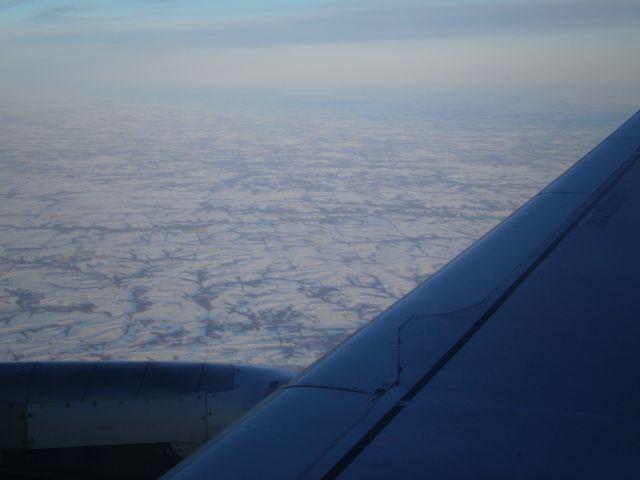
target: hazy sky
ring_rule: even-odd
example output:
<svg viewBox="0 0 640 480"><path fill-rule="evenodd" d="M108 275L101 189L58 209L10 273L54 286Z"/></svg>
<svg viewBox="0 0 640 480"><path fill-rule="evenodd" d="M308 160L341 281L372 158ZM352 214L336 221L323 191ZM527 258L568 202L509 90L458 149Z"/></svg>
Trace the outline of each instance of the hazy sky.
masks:
<svg viewBox="0 0 640 480"><path fill-rule="evenodd" d="M72 95L107 96L122 92L173 91L241 90L311 92L342 90L434 93L441 91L534 93L573 99L583 98L640 105L640 3L636 0L324 0L236 0L186 1L156 0L84 1L0 0L0 98L45 95Z"/></svg>

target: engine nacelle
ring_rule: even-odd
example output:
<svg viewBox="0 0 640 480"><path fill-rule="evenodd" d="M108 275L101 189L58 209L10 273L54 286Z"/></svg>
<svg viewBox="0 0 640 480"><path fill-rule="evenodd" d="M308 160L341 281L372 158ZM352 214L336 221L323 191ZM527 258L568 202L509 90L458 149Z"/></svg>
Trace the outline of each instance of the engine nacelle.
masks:
<svg viewBox="0 0 640 480"><path fill-rule="evenodd" d="M5 460L15 452L48 449L75 449L79 448L154 445L167 445L182 457L222 431L281 385L286 383L294 376L294 372L278 369L205 363L167 362L34 362L0 364L0 447Z"/></svg>

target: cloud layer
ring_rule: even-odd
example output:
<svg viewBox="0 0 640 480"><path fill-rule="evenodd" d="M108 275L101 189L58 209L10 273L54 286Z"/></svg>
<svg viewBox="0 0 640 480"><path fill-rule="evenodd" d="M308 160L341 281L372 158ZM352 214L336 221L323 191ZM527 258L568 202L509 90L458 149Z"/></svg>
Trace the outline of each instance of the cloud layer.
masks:
<svg viewBox="0 0 640 480"><path fill-rule="evenodd" d="M421 90L437 88L494 89L605 92L609 89L630 98L638 95L640 40L640 5L627 0L601 1L562 0L558 1L409 1L284 2L220 2L122 1L106 4L6 0L0 3L2 32L0 39L7 47L0 56L10 73L0 82L1 90L46 89L163 88L275 88L304 90L345 88Z"/></svg>

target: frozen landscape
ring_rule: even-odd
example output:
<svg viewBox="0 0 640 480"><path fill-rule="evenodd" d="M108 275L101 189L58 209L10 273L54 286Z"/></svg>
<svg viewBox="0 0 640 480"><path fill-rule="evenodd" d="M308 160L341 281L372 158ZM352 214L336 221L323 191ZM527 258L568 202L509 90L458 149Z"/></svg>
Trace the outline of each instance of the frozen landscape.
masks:
<svg viewBox="0 0 640 480"><path fill-rule="evenodd" d="M631 112L585 110L558 105L508 107L498 103L466 105L408 101L386 104L328 102L322 99L312 102L263 102L256 105L41 105L0 107L0 360L91 359L159 359L202 360L304 367L402 296L491 228L599 142Z"/></svg>

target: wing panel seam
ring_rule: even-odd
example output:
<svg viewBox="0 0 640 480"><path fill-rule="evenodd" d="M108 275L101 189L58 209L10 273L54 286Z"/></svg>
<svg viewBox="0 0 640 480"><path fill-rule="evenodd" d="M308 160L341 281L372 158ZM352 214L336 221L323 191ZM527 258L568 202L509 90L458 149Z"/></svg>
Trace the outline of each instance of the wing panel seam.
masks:
<svg viewBox="0 0 640 480"><path fill-rule="evenodd" d="M638 148L620 168L610 176L598 190L592 194L593 200L587 199L579 211L565 228L542 252L526 269L498 298L472 326L460 338L409 390L382 418L376 422L354 446L341 458L334 465L323 477L324 480L336 479L357 457L391 422L405 407L406 403L411 401L442 369L464 346L537 268L567 236L593 209L611 189L638 160L640 148Z"/></svg>

